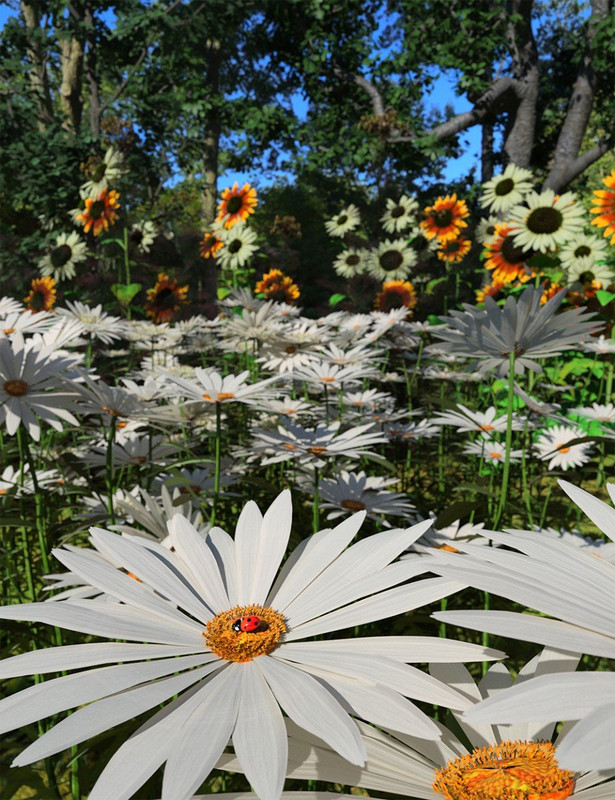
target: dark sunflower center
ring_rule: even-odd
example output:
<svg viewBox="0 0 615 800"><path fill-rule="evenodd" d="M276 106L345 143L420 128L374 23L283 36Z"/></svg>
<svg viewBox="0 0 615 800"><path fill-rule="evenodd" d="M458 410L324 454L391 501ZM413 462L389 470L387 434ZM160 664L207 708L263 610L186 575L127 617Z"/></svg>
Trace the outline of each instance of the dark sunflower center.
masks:
<svg viewBox="0 0 615 800"><path fill-rule="evenodd" d="M29 306L35 311L40 311L45 309L46 293L40 290L38 291L34 291Z"/></svg>
<svg viewBox="0 0 615 800"><path fill-rule="evenodd" d="M583 272L579 276L579 281L584 284L590 284L594 281L595 277L594 273L588 270Z"/></svg>
<svg viewBox="0 0 615 800"><path fill-rule="evenodd" d="M92 203L89 210L89 214L92 219L98 219L102 217L105 211L105 206L104 201L98 200Z"/></svg>
<svg viewBox="0 0 615 800"><path fill-rule="evenodd" d="M574 252L574 256L578 258L582 258L591 255L591 249L585 245L582 245L576 248Z"/></svg>
<svg viewBox="0 0 615 800"><path fill-rule="evenodd" d="M346 264L349 266L354 267L360 262L360 258L357 254L352 254L347 256L346 260Z"/></svg>
<svg viewBox="0 0 615 800"><path fill-rule="evenodd" d="M500 252L502 256L508 264L514 265L522 263L529 258L530 254L520 247L514 244L514 240L512 236L507 236L502 243L500 248Z"/></svg>
<svg viewBox="0 0 615 800"><path fill-rule="evenodd" d="M337 219L337 225L341 226L345 224L348 220L348 216L344 214L341 214Z"/></svg>
<svg viewBox="0 0 615 800"><path fill-rule="evenodd" d="M227 246L228 250L231 254L235 254L241 250L243 243L241 239L233 239Z"/></svg>
<svg viewBox="0 0 615 800"><path fill-rule="evenodd" d="M454 253L459 251L461 246L460 241L454 240L449 242L445 245L444 249L446 253Z"/></svg>
<svg viewBox="0 0 615 800"><path fill-rule="evenodd" d="M399 268L403 262L403 255L397 250L386 250L379 257L379 262L382 269L388 272L393 271Z"/></svg>
<svg viewBox="0 0 615 800"><path fill-rule="evenodd" d="M385 292L380 304L380 310L386 312L403 307L407 305L406 300L407 300L406 293L401 290L395 289L390 289Z"/></svg>
<svg viewBox="0 0 615 800"><path fill-rule="evenodd" d="M398 205L391 212L390 216L395 219L404 216L405 212L404 206Z"/></svg>
<svg viewBox="0 0 615 800"><path fill-rule="evenodd" d="M144 236L142 231L138 229L133 229L130 234L130 238L133 244L138 245L143 241Z"/></svg>
<svg viewBox="0 0 615 800"><path fill-rule="evenodd" d="M563 216L560 211L552 207L540 207L533 210L527 219L526 225L532 233L541 234L553 234L562 228Z"/></svg>
<svg viewBox="0 0 615 800"><path fill-rule="evenodd" d="M495 225L489 225L486 229L486 234L490 237L492 237L495 233Z"/></svg>
<svg viewBox="0 0 615 800"><path fill-rule="evenodd" d="M273 285L271 288L267 288L266 293L267 297L274 300L278 302L283 302L287 300L287 295L286 290L282 287L278 285Z"/></svg>
<svg viewBox="0 0 615 800"><path fill-rule="evenodd" d="M92 171L92 180L95 182L100 182L105 176L107 166L104 162L100 162Z"/></svg>
<svg viewBox="0 0 615 800"><path fill-rule="evenodd" d="M230 214L235 214L239 212L242 207L243 203L243 198L239 195L235 195L229 199L227 203L227 212Z"/></svg>
<svg viewBox="0 0 615 800"><path fill-rule="evenodd" d="M59 268L65 265L70 259L72 255L72 250L69 245L64 244L56 248L51 252L50 259L52 264L55 268Z"/></svg>
<svg viewBox="0 0 615 800"><path fill-rule="evenodd" d="M515 184L511 178L508 178L498 182L495 187L495 194L498 196L504 196L508 194L513 191Z"/></svg>
<svg viewBox="0 0 615 800"><path fill-rule="evenodd" d="M422 252L427 248L429 243L427 239L423 236L417 236L412 243L413 249L417 252Z"/></svg>
<svg viewBox="0 0 615 800"><path fill-rule="evenodd" d="M433 220L436 227L440 228L444 228L450 225L453 220L453 213L451 209L443 209L433 213Z"/></svg>
<svg viewBox="0 0 615 800"><path fill-rule="evenodd" d="M158 291L155 300L155 306L159 309L172 309L175 304L175 296L173 290L167 287L166 287Z"/></svg>

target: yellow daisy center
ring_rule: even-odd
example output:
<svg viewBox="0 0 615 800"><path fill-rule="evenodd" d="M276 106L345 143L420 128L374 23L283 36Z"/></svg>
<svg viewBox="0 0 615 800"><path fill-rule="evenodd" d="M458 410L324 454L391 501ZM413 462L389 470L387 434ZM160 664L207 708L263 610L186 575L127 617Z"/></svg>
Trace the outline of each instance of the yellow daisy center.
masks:
<svg viewBox="0 0 615 800"><path fill-rule="evenodd" d="M360 501L353 499L345 499L341 501L341 506L346 509L353 511L360 511L366 509L366 505Z"/></svg>
<svg viewBox="0 0 615 800"><path fill-rule="evenodd" d="M559 768L555 756L555 747L549 742L506 741L499 744L476 749L471 753L449 761L445 768L437 771L433 789L448 800L565 800L573 794L575 782L573 772Z"/></svg>
<svg viewBox="0 0 615 800"><path fill-rule="evenodd" d="M213 653L226 660L241 663L248 662L259 656L268 654L274 650L287 629L283 615L271 608L258 605L238 606L218 614L207 622L207 629L203 634L206 644Z"/></svg>
<svg viewBox="0 0 615 800"><path fill-rule="evenodd" d="M235 397L234 393L230 392L220 392L214 400L209 394L205 393L203 395L203 399L207 402L221 402L225 400L229 400Z"/></svg>

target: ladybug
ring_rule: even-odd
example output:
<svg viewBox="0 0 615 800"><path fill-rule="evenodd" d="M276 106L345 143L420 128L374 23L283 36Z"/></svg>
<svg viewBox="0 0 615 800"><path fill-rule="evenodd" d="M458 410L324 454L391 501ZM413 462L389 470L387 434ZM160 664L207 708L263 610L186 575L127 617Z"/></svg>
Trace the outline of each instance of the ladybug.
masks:
<svg viewBox="0 0 615 800"><path fill-rule="evenodd" d="M261 627L261 621L259 617L255 616L245 616L235 621L232 625L232 630L238 633L243 632L257 632Z"/></svg>

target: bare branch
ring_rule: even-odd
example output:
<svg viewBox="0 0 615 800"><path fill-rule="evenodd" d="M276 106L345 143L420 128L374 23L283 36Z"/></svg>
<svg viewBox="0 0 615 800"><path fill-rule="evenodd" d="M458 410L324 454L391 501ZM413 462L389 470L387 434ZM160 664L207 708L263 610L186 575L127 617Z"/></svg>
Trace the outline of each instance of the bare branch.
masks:
<svg viewBox="0 0 615 800"><path fill-rule="evenodd" d="M497 102L506 94L510 92L516 93L517 88L515 80L509 77L505 77L497 80L477 101L472 110L457 115L433 128L427 135L435 136L436 141L441 141L459 132L482 122L492 112Z"/></svg>
<svg viewBox="0 0 615 800"><path fill-rule="evenodd" d="M561 174L561 185L555 189L560 190L566 186L582 173L593 163L604 155L615 146L615 133L608 138L578 156L573 162L567 165L565 169ZM612 120L612 127L615 127L615 120Z"/></svg>
<svg viewBox="0 0 615 800"><path fill-rule="evenodd" d="M384 116L385 112L384 102L381 95L376 86L364 77L358 74L353 74L349 73L338 66L334 66L333 71L336 76L349 82L353 82L367 93L371 101L374 116Z"/></svg>

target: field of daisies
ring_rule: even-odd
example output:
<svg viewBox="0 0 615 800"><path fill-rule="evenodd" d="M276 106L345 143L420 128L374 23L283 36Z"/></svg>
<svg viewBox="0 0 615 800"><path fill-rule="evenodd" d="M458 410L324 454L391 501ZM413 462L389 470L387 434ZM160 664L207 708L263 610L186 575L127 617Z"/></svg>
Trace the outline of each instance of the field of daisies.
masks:
<svg viewBox="0 0 615 800"><path fill-rule="evenodd" d="M189 800L206 796L306 800L351 796L461 800L613 800L615 796L615 488L615 407L613 396L615 289L615 171L585 197L539 190L530 172L512 165L477 190L478 202L447 194L425 205L409 195L388 198L370 228L355 202L319 222L335 249L324 304L302 307L311 279L299 270L255 269L263 238L252 223L260 198L249 184L224 189L214 225L204 233L197 258L218 277L218 302L212 314L197 313L192 288L179 272L162 271L148 288L141 276L151 250L171 235L148 220L132 218L122 206L122 156L111 148L93 166L74 213L54 230L29 288L0 298L0 520L3 581L0 725L3 735L2 800ZM118 255L111 285L104 254L111 243ZM275 217L288 239L298 235L296 220ZM88 296L70 289L85 274L90 279Z"/></svg>

